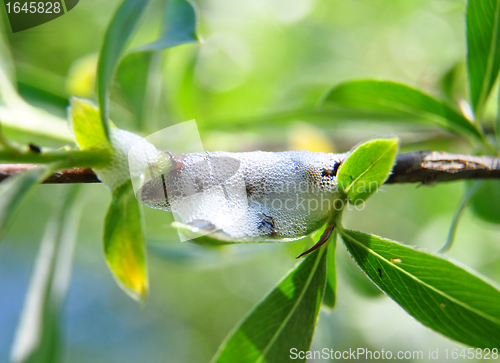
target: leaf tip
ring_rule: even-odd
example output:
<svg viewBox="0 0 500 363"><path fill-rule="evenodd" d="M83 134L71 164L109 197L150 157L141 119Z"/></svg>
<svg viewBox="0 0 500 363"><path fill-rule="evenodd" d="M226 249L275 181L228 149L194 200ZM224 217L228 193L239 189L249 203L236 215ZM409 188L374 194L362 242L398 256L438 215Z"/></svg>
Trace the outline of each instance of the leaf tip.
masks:
<svg viewBox="0 0 500 363"><path fill-rule="evenodd" d="M144 307L147 301L149 289L148 279L144 276L141 278L134 281L126 281L119 276L112 270L111 271L113 276L118 286L131 298L138 303L142 307Z"/></svg>

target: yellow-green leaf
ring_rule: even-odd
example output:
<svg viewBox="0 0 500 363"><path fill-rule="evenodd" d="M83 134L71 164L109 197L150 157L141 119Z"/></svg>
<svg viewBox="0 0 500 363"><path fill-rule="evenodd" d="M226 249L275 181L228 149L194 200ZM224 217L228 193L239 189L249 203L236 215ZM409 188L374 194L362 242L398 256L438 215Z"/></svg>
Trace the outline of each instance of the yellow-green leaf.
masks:
<svg viewBox="0 0 500 363"><path fill-rule="evenodd" d="M145 241L142 226L142 218L138 202L135 197L131 182L130 181L120 186L113 191L112 201L105 219L104 234L104 250L107 263L116 280L122 289L133 298L140 302L144 302L148 292L148 282L145 249Z"/></svg>
<svg viewBox="0 0 500 363"><path fill-rule="evenodd" d="M99 109L91 102L82 98L72 97L69 112L69 119L78 145L80 149L85 150L92 149L96 150L103 149L110 149L111 145L106 135L106 132L100 118Z"/></svg>

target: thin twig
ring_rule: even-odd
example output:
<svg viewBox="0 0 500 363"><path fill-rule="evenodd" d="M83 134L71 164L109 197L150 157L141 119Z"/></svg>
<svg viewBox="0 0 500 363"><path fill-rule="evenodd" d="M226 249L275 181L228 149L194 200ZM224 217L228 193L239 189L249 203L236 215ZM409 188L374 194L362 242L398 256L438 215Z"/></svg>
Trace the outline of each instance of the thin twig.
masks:
<svg viewBox="0 0 500 363"><path fill-rule="evenodd" d="M489 156L481 156L459 155L442 152L428 151L407 153L398 155L396 162L391 175L386 182L387 184L402 183L414 183L431 184L441 182L447 182L456 180L489 179L500 178L500 158Z"/></svg>
<svg viewBox="0 0 500 363"><path fill-rule="evenodd" d="M500 158L488 156L476 156L451 154L443 152L425 151L406 153L398 155L393 171L386 184L413 183L430 184L460 180L491 179L500 179ZM90 168L74 168L68 169L60 170L48 178L44 183L96 183L100 182L96 176ZM37 166L36 164L0 164L0 181L9 176Z"/></svg>
<svg viewBox="0 0 500 363"><path fill-rule="evenodd" d="M71 169L65 169L57 171L44 181L44 183L49 184L76 183L99 183L99 180L91 168L73 168ZM37 167L37 164L0 164L0 181L12 175Z"/></svg>

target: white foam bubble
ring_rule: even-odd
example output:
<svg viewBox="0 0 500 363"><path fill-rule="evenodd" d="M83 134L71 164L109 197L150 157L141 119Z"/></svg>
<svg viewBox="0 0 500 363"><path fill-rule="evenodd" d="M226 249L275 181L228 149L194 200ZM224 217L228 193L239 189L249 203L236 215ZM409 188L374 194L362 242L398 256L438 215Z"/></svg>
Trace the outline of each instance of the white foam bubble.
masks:
<svg viewBox="0 0 500 363"><path fill-rule="evenodd" d="M154 208L172 211L179 216L183 224L194 225L193 229L199 229L200 222L222 232L225 239L244 241L257 240L287 240L301 238L319 228L327 219L333 206L333 200L337 197L336 180L333 170L338 162L345 158L345 154L314 153L305 151L273 152L256 151L244 153L209 152L175 155L165 153L169 160L168 166L156 169L157 173L147 180L138 196L142 203Z"/></svg>

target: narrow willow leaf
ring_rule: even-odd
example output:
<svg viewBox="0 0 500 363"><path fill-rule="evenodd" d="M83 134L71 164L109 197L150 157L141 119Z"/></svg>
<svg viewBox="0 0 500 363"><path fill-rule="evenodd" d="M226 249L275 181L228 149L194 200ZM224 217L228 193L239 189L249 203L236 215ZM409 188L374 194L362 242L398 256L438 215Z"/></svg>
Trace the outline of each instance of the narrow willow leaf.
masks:
<svg viewBox="0 0 500 363"><path fill-rule="evenodd" d="M105 134L109 139L109 129L107 120L108 94L108 87L120 62L121 58L124 54L128 43L149 1L145 0L125 0L119 8L109 26L101 52L98 65L97 78L97 87L101 118L105 129ZM157 41L138 48L132 51L152 51L164 49L185 43L199 43L200 39L196 31L197 20L195 8L192 3L186 0L172 0L167 3L162 34Z"/></svg>
<svg viewBox="0 0 500 363"><path fill-rule="evenodd" d="M337 258L337 265L339 270L339 274L346 280L347 284L355 290L360 295L365 297L374 298L382 295L383 293L380 289L369 280L364 272L357 267L355 262L353 261L352 257L347 258Z"/></svg>
<svg viewBox="0 0 500 363"><path fill-rule="evenodd" d="M482 141L483 136L481 131L465 117L441 101L421 91L400 83L388 81L362 80L347 82L339 85L330 91L324 98L322 106L337 106L346 109L369 113L398 114L402 116L416 116L413 120L419 120L433 123L449 131L473 136Z"/></svg>
<svg viewBox="0 0 500 363"><path fill-rule="evenodd" d="M105 149L109 149L111 145L106 135L106 131L101 121L98 108L90 101L77 97L73 97L70 102L70 107L68 113L70 123L78 145L80 149L84 150L95 149L93 150Z"/></svg>
<svg viewBox="0 0 500 363"><path fill-rule="evenodd" d="M455 239L456 233L462 214L470 200L481 188L483 185L483 181L476 181L473 185L469 187L467 191L463 197L454 215L450 227L446 243L438 252L442 253L449 251L453 245Z"/></svg>
<svg viewBox="0 0 500 363"><path fill-rule="evenodd" d="M323 295L325 289L326 277L327 246L323 246L309 255L283 278L278 284L244 319L226 339L211 362L218 363L249 363L266 362L271 363L290 362L291 349L295 348L299 351L307 351L311 344Z"/></svg>
<svg viewBox="0 0 500 363"><path fill-rule="evenodd" d="M336 293L337 281L336 270L337 268L335 258L336 244L337 234L338 233L334 232L332 238L331 244L328 248L327 263L327 281L323 301L323 305L331 309L335 308L336 302Z"/></svg>
<svg viewBox="0 0 500 363"><path fill-rule="evenodd" d="M138 130L148 129L147 127L155 129L154 124L160 105L162 86L158 81L161 77L161 54L157 51L182 44L193 43L200 43L200 38L196 32L197 20L194 4L184 0L173 0L167 2L163 22L163 32L157 41L132 50L121 62L116 75L116 83L120 86L115 89L126 100L126 107L131 110L137 121Z"/></svg>
<svg viewBox="0 0 500 363"><path fill-rule="evenodd" d="M465 61L461 61L458 62L444 74L439 81L440 89L445 98L449 101L453 103L457 103L457 101L466 99L468 94L467 85L467 76L466 65Z"/></svg>
<svg viewBox="0 0 500 363"><path fill-rule="evenodd" d="M475 215L476 215L485 221L496 224L500 224L500 181L496 180L491 180L487 181L484 181L483 185L479 191L471 198L471 208Z"/></svg>
<svg viewBox="0 0 500 363"><path fill-rule="evenodd" d="M197 33L196 29L197 21L196 12L194 4L186 0L172 0L168 2L164 20L164 28L161 37L156 41L141 47L135 50L142 51L151 51L164 49L183 44L200 42L200 38Z"/></svg>
<svg viewBox="0 0 500 363"><path fill-rule="evenodd" d="M148 115L156 104L157 97L161 97L161 80L160 70L161 62L157 58L153 52L133 52L125 56L122 60L117 70L115 80L113 83L117 87L112 87L111 94L111 98L123 103L124 107L128 109L134 117L133 124L136 130L146 130L146 126L149 121ZM111 114L111 119L118 119ZM152 88L158 88L155 93ZM159 87L152 87L157 85Z"/></svg>
<svg viewBox="0 0 500 363"><path fill-rule="evenodd" d="M0 240L3 238L15 215L19 207L24 199L34 188L51 174L53 170L53 166L43 166L28 170L19 174L9 177L0 184Z"/></svg>
<svg viewBox="0 0 500 363"><path fill-rule="evenodd" d="M349 230L339 230L348 249L358 264L373 282L411 315L426 326L452 339L471 346L483 348L498 348L500 344L500 290L478 275L439 256L428 253L376 236Z"/></svg>
<svg viewBox="0 0 500 363"><path fill-rule="evenodd" d="M10 104L19 100L19 96L15 87L16 80L15 73L15 69L8 43L5 30L3 26L2 22L0 22L0 104Z"/></svg>
<svg viewBox="0 0 500 363"><path fill-rule="evenodd" d="M500 108L498 108L497 111L494 127L495 134L497 142L497 145L500 145ZM497 102L500 104L500 90L498 94L498 98Z"/></svg>
<svg viewBox="0 0 500 363"><path fill-rule="evenodd" d="M13 84L17 83L16 82L15 75L15 68L10 49L10 45L8 44L6 24L4 21L0 21L0 85L0 99L4 102L4 93L14 91Z"/></svg>
<svg viewBox="0 0 500 363"><path fill-rule="evenodd" d="M377 191L379 187L383 184L389 175L393 166L398 147L398 139L381 139L367 142L356 148L341 165L339 170L337 179L339 188L348 195L351 203L355 203L359 201L364 201Z"/></svg>
<svg viewBox="0 0 500 363"><path fill-rule="evenodd" d="M468 1L467 12L467 63L469 78L469 85L472 107L476 115L480 115L486 101L497 78L500 67L500 1L496 0L476 0L472 1Z"/></svg>
<svg viewBox="0 0 500 363"><path fill-rule="evenodd" d="M60 316L68 288L72 270L73 251L81 208L79 204L73 204L79 187L72 186L68 191L66 197L62 199L60 204L48 225L39 251L16 333L11 353L10 361L14 363L53 363L60 360L61 347L60 324Z"/></svg>
<svg viewBox="0 0 500 363"><path fill-rule="evenodd" d="M322 303L324 307L326 307L329 309L334 309L336 302L336 281L332 284L327 278L327 284L326 282L325 290Z"/></svg>
<svg viewBox="0 0 500 363"><path fill-rule="evenodd" d="M9 136L15 136L18 141L24 137L29 138L30 141L43 139L47 142L72 142L72 135L64 120L52 115L44 110L33 107L23 100L20 96L16 88L16 84L15 69L8 43L4 26L4 22L0 20L0 119L4 130L10 134Z"/></svg>
<svg viewBox="0 0 500 363"><path fill-rule="evenodd" d="M225 241L216 239L215 239L205 235L206 236L202 236L194 238L189 240L189 242L194 243L194 244L206 247L219 247L231 244L234 244L238 242Z"/></svg>
<svg viewBox="0 0 500 363"><path fill-rule="evenodd" d="M102 48L100 54L97 73L97 89L101 119L102 125L105 131L106 138L109 139L109 128L107 116L108 106L108 87L110 83L121 58L125 51L131 37L149 1L145 0L124 0L113 17L107 30Z"/></svg>
<svg viewBox="0 0 500 363"><path fill-rule="evenodd" d="M148 283L145 250L145 243L142 225L142 217L140 211L138 202L135 197L131 182L130 181L113 190L112 201L105 219L104 234L104 250L107 263L116 280L122 289L133 298L140 302L144 302L146 298L148 290Z"/></svg>
<svg viewBox="0 0 500 363"><path fill-rule="evenodd" d="M0 119L2 123L2 128L9 137L19 142L27 141L32 142L49 143L55 146L72 144L74 141L73 136L69 128L67 123L64 119L57 117L42 109L34 107L19 98L19 100L7 106L0 105Z"/></svg>

